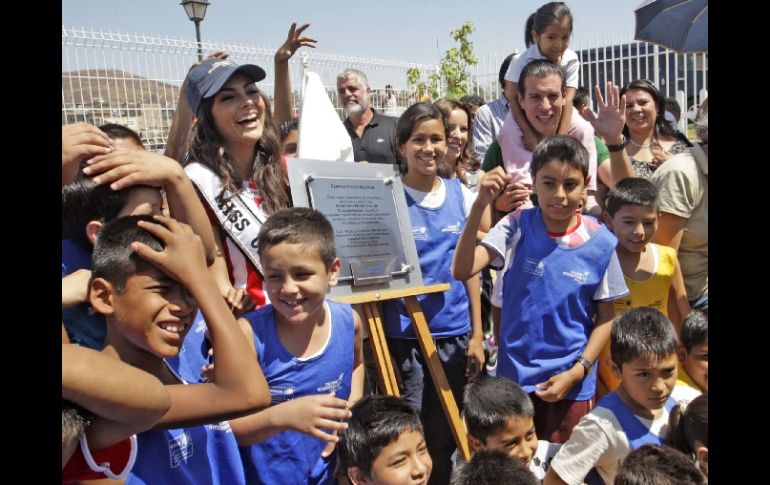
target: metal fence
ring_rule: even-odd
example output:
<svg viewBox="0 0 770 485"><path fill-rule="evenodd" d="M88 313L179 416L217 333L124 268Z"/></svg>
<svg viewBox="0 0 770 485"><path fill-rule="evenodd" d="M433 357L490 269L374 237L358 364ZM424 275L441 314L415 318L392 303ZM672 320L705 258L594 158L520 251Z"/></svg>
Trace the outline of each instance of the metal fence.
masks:
<svg viewBox="0 0 770 485"><path fill-rule="evenodd" d="M140 34L128 34L102 30L62 27L62 124L84 121L97 125L111 122L123 124L138 132L149 149L161 149L164 145L179 94L179 88L189 68L197 59L197 43L191 40ZM603 85L607 78L621 85L633 79L649 79L668 96L676 96L684 113L693 110L707 95L708 73L707 57L702 54L681 55L647 43L630 40L623 42L597 38L594 42L574 46L581 60L581 84L586 86ZM414 66L420 69L422 81L436 70L435 66L383 59L376 59L326 53L315 50L303 50L288 62L295 105L299 106L299 97L304 66L320 75L333 102L342 115L336 92L336 74L347 68L356 68L366 73L373 91L372 102L376 108L383 108L386 84L392 85L397 96L397 107L394 114L398 114L415 101L415 93L406 87L406 71ZM268 75L260 85L270 97L273 90L273 48L215 42L202 42L203 53L226 51L235 62L259 64ZM498 80L499 67L507 52L479 54L479 63L470 68L469 89L489 102L501 95ZM682 116L681 125L686 124L686 117Z"/></svg>
<svg viewBox="0 0 770 485"><path fill-rule="evenodd" d="M113 122L123 124L138 132L148 148L159 149L164 146L179 94L179 88L190 66L197 61L197 42L189 40L150 35L117 33L104 30L62 27L62 124L84 121L96 125ZM381 108L385 101L385 85L392 85L397 96L397 106L394 114L399 114L414 101L414 92L405 88L407 69L417 66L427 79L434 66L385 59L365 58L343 55L303 50L304 55L296 55L288 62L295 106L298 106L304 65L318 74L324 82L331 100L341 113L336 91L336 75L347 68L356 68L366 73L373 92L372 101L375 108ZM226 51L237 64L250 63L259 65L265 69L267 77L259 86L272 98L274 77L273 58L276 48L272 48L215 42L202 42L203 55L217 51Z"/></svg>
<svg viewBox="0 0 770 485"><path fill-rule="evenodd" d="M604 90L607 79L620 86L637 79L648 79L667 97L676 97L682 111L680 122L680 129L685 130L687 119L686 114L693 117L698 107L708 94L708 57L704 54L681 54L649 43L636 41L631 38L624 42L615 37L597 39L590 42L584 42L569 46L576 51L581 62L580 84L589 88L590 95L594 109L597 109L593 97L593 86L598 84ZM496 53L486 53L479 56L479 63L471 68L471 92L481 96L488 102L500 96L501 90L498 79L500 65L510 52L502 52Z"/></svg>

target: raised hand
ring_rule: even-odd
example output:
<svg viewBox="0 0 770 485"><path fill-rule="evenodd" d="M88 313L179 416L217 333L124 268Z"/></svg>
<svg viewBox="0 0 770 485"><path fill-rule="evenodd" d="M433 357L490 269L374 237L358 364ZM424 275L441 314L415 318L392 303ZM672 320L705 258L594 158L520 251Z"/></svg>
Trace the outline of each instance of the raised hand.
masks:
<svg viewBox="0 0 770 485"><path fill-rule="evenodd" d="M255 308L257 303L244 288L236 288L229 285L225 292L223 290L223 295L229 307L236 318L241 316L246 313L251 311Z"/></svg>
<svg viewBox="0 0 770 485"><path fill-rule="evenodd" d="M525 203L530 198L531 188L520 182L516 182L507 185L502 193L494 200L494 207L499 211L506 213L512 212Z"/></svg>
<svg viewBox="0 0 770 485"><path fill-rule="evenodd" d="M109 153L113 150L112 142L107 135L94 126L81 122L73 124L62 126L62 186L72 182L77 171L79 164L82 160L90 158L97 155L101 155Z"/></svg>
<svg viewBox="0 0 770 485"><path fill-rule="evenodd" d="M314 48L318 40L301 35L310 25L309 23L304 24L298 28L296 26L296 22L292 23L288 33L287 38L283 45L279 47L275 54L275 61L286 61L292 57L301 46Z"/></svg>
<svg viewBox="0 0 770 485"><path fill-rule="evenodd" d="M618 86L614 86L612 82L608 80L607 85L607 103L605 100L598 85L594 87L598 108L598 115L596 115L590 110L587 111L588 119L594 129L596 134L603 138L607 144L615 144L620 142L623 128L625 125L626 95L620 96Z"/></svg>
<svg viewBox="0 0 770 485"><path fill-rule="evenodd" d="M140 242L132 242L130 248L143 259L147 261L175 280L187 287L191 283L203 278L208 277L203 245L199 236L193 232L192 228L171 218L153 215L154 222L138 221L139 226L160 240L165 246L163 251L157 251Z"/></svg>
<svg viewBox="0 0 770 485"><path fill-rule="evenodd" d="M110 189L119 190L129 186L139 184L160 187L173 183L175 178L185 177L182 167L175 160L157 153L143 150L118 150L110 154L94 157L88 161L88 166L83 169L84 174L92 176L95 184L100 185L110 183Z"/></svg>
<svg viewBox="0 0 770 485"><path fill-rule="evenodd" d="M510 181L511 176L504 171L501 167L496 167L492 170L485 173L480 182L478 192L477 201L485 206L494 200L506 186Z"/></svg>

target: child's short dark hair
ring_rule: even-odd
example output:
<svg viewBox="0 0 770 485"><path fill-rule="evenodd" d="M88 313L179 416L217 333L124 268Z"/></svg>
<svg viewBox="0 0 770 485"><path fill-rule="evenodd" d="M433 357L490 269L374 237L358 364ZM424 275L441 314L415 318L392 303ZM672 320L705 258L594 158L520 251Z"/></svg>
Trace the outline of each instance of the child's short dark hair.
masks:
<svg viewBox="0 0 770 485"><path fill-rule="evenodd" d="M164 250L164 244L154 236L137 225L139 220L156 223L151 216L140 215L121 217L105 225L99 234L92 256L92 278L102 278L111 283L118 292L124 291L126 282L129 277L151 265L131 250L130 245L134 241L143 243L156 251Z"/></svg>
<svg viewBox="0 0 770 485"><path fill-rule="evenodd" d="M464 404L463 411L468 433L485 444L488 437L504 427L510 418L534 417L534 406L529 396L520 386L508 379L498 376L481 376L466 385L463 400Z"/></svg>
<svg viewBox="0 0 770 485"><path fill-rule="evenodd" d="M585 86L581 86L577 88L575 93L573 97L573 106L579 108L584 105L590 107L590 94L588 88L584 87Z"/></svg>
<svg viewBox="0 0 770 485"><path fill-rule="evenodd" d="M610 190L607 196L606 207L607 212L611 217L624 206L631 205L635 205L657 209L658 207L658 189L653 183L646 179L638 177L629 177L619 181Z"/></svg>
<svg viewBox="0 0 770 485"><path fill-rule="evenodd" d="M404 398L382 395L372 395L359 400L351 409L352 415L348 422L348 428L339 433L338 454L343 475L350 467L357 467L366 477L371 478L372 464L383 448L397 440L403 433L411 431L423 432L421 423L418 415Z"/></svg>
<svg viewBox="0 0 770 485"><path fill-rule="evenodd" d="M258 245L261 257L262 248L283 243L300 244L316 250L328 272L336 256L333 228L327 218L322 214L314 209L298 207L278 211L269 218L261 228L258 235Z"/></svg>
<svg viewBox="0 0 770 485"><path fill-rule="evenodd" d="M625 312L613 322L611 332L611 356L614 363L619 367L641 356L647 356L662 359L677 353L678 344L673 325L668 318L656 309L649 307L640 307Z"/></svg>
<svg viewBox="0 0 770 485"><path fill-rule="evenodd" d="M62 188L62 238L71 239L85 249L91 249L91 243L86 234L86 226L91 221L109 222L115 219L126 206L133 194L140 190L153 187L145 185L132 185L119 190L112 190L108 184L97 186L91 177L85 175L79 170L73 183L67 185ZM86 165L81 164L81 169Z"/></svg>
<svg viewBox="0 0 770 485"><path fill-rule="evenodd" d="M648 444L631 451L621 463L615 479L614 485L706 485L708 482L705 476L699 471L694 462L681 452L667 446L652 445Z"/></svg>
<svg viewBox="0 0 770 485"><path fill-rule="evenodd" d="M708 338L708 314L700 310L691 310L682 322L681 338L681 342L688 354L694 346L707 342Z"/></svg>
<svg viewBox="0 0 770 485"><path fill-rule="evenodd" d="M532 472L517 458L508 456L504 451L495 449L486 449L475 452L470 461L466 463L459 463L452 474L451 485L495 485L499 484L538 485L539 482Z"/></svg>
<svg viewBox="0 0 770 485"><path fill-rule="evenodd" d="M580 170L584 178L588 177L589 163L589 156L585 147L578 141L570 136L564 135L555 135L544 138L538 145L533 153L530 168L532 176L535 177L540 169L550 161L557 160L567 164L571 167Z"/></svg>
<svg viewBox="0 0 770 485"><path fill-rule="evenodd" d="M143 149L145 148L140 136L137 132L123 125L112 123L99 126L98 128L103 132L111 139L130 139Z"/></svg>

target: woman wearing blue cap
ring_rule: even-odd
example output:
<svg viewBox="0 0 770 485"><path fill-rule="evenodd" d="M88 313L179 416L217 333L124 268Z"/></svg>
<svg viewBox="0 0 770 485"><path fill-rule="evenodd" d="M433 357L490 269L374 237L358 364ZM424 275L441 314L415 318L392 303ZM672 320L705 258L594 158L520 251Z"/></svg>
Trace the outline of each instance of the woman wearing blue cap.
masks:
<svg viewBox="0 0 770 485"><path fill-rule="evenodd" d="M218 286L233 310L239 315L267 303L262 287L262 275L256 244L256 237L262 224L270 214L291 206L288 184L281 158L277 127L267 99L255 84L265 78L265 70L253 64L236 65L224 52L217 52L190 70L181 90L187 94L180 101L170 136L170 155L182 162L184 155L183 133L188 131L185 119L189 120L191 114L197 116L197 124L191 129L185 170L203 198L214 227L217 257L213 267ZM283 44L276 53L275 76L276 115L281 122L290 116L290 91L287 60L302 46L314 47L316 40L302 34L310 24L298 26L293 23Z"/></svg>
<svg viewBox="0 0 770 485"><path fill-rule="evenodd" d="M279 154L279 141L268 102L255 83L265 78L265 71L259 66L248 64L239 66L229 59L213 58L205 61L191 69L186 80L188 101L198 121L191 131L188 162L185 169L206 203L210 218L217 221L214 232L217 251L215 270L219 286L234 310L241 313L266 304L256 244L256 237L262 224L271 213L292 206Z"/></svg>

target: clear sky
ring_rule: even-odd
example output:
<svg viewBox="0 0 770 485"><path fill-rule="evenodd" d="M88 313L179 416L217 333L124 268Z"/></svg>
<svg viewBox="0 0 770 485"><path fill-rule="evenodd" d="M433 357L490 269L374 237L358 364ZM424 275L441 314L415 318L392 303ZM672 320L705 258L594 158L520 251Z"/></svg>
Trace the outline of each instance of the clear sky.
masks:
<svg viewBox="0 0 770 485"><path fill-rule="evenodd" d="M201 25L202 39L276 48L282 43L292 21L312 23L307 33L319 40L317 50L330 53L432 64L449 47L456 44L448 34L466 20L472 21L476 29L471 37L476 55L510 52L515 48L523 49L523 30L527 16L545 2L541 0L446 0L442 2L423 0L390 0L379 2L324 0L213 0ZM163 35L195 40L194 24L189 21L179 0L62 0L62 24L66 27L83 27L131 33ZM574 16L573 38L570 47L577 50L581 42L606 38L608 45L614 39L626 41L633 37L635 8L642 4L642 0L574 0L567 3Z"/></svg>

